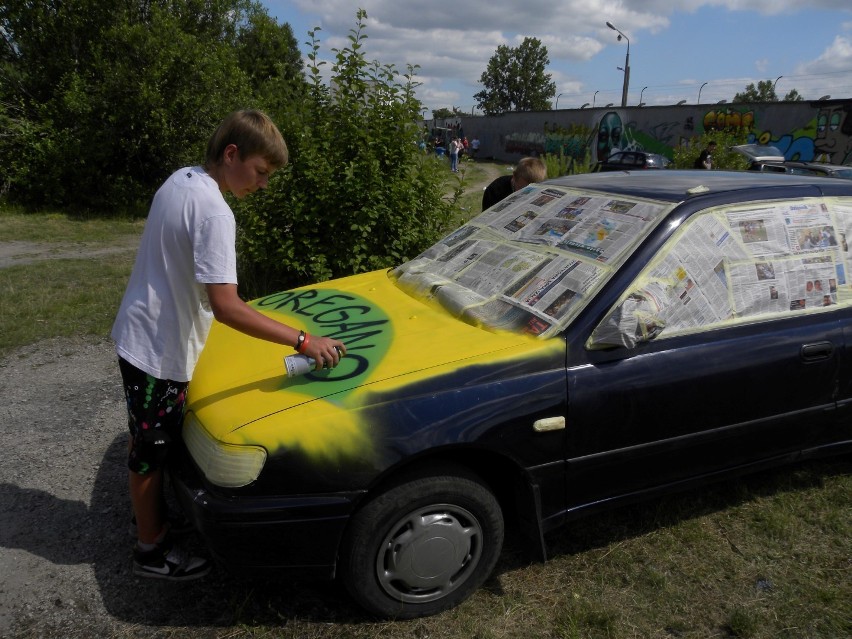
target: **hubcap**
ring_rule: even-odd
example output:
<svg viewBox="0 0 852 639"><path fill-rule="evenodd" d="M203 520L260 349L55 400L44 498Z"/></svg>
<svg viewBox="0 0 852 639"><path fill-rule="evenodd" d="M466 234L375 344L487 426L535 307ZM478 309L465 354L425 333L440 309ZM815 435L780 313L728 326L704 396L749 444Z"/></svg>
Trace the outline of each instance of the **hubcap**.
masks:
<svg viewBox="0 0 852 639"><path fill-rule="evenodd" d="M398 600L411 603L423 603L440 599L460 586L471 575L478 563L482 552L482 529L476 518L466 509L454 505L440 504L416 510L403 517L393 526L380 547L376 562L377 577L381 585L390 596Z"/></svg>

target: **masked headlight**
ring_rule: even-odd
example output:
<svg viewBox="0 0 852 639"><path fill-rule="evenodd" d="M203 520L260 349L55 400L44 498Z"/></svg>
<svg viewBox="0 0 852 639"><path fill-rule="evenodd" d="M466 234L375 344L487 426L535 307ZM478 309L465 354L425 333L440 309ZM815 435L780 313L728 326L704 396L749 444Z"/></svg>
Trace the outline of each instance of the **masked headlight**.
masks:
<svg viewBox="0 0 852 639"><path fill-rule="evenodd" d="M193 459L206 478L212 483L219 486L233 488L244 486L254 481L259 475L267 458L267 452L263 447L225 444L215 440L207 433L192 413L188 413L185 418L183 430L184 441Z"/></svg>

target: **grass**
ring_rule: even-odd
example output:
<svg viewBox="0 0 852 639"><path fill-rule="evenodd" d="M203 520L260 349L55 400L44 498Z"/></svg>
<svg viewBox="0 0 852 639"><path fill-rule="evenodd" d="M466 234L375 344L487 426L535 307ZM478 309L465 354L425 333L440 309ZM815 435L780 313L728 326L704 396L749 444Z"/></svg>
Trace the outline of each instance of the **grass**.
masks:
<svg viewBox="0 0 852 639"><path fill-rule="evenodd" d="M138 220L82 219L55 213L35 214L20 214L6 210L0 212L0 236L6 241L32 242L58 250L69 245L96 253L100 250L118 245L128 247L121 251L89 259L52 259L0 269L0 355L13 348L51 337L79 335L108 335L135 258L132 241L141 234L143 222Z"/></svg>
<svg viewBox="0 0 852 639"><path fill-rule="evenodd" d="M461 160L459 164L459 174L453 174L448 171L446 185L448 191L460 186L463 191L458 203L460 210L459 225L463 224L481 212L482 194L484 189L493 179L499 175L510 173L510 169L505 162L497 162L486 160L473 161Z"/></svg>
<svg viewBox="0 0 852 639"><path fill-rule="evenodd" d="M218 603L222 619L208 619L204 625L128 629L126 636L164 636L187 639L371 638L401 639L434 637L476 639L536 638L595 639L650 638L833 639L852 635L852 459L842 458L773 471L699 491L656 500L582 520L548 536L549 562L532 564L511 534L494 576L474 596L455 609L432 618L403 622L378 622L367 617L331 585L278 584L221 577L227 596ZM93 259L53 260L0 269L0 355L16 346L55 336L107 335L132 265L132 250ZM4 241L82 242L95 249L126 241L141 231L140 222L72 219L61 215L24 215L0 212L0 234ZM477 163L458 176L472 184L488 179L488 168ZM479 212L480 188L468 193L471 216Z"/></svg>

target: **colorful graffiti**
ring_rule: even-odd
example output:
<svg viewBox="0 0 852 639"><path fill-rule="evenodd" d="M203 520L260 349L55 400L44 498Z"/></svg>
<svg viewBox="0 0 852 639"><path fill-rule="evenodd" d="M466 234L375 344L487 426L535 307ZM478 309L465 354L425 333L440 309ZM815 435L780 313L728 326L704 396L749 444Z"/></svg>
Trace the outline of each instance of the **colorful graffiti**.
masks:
<svg viewBox="0 0 852 639"><path fill-rule="evenodd" d="M835 164L852 164L852 101L835 101L824 105L819 102L790 104L790 110L780 111L775 108L771 122L768 108L757 108L753 105L737 105L715 106L705 111L664 109L656 110L631 108L599 112L591 126L544 121L543 131L514 131L501 136L502 151L508 154L533 155L558 154L580 160L587 155L594 163L619 150L642 150L665 155L672 159L676 147L691 143L703 134L715 131L743 131L746 142L772 145L778 148L788 161L817 161ZM572 114L579 118L581 113Z"/></svg>
<svg viewBox="0 0 852 639"><path fill-rule="evenodd" d="M816 132L814 139L816 151L829 162L836 164L847 164L852 162L852 102L841 105L833 106L827 106L821 109L817 117Z"/></svg>

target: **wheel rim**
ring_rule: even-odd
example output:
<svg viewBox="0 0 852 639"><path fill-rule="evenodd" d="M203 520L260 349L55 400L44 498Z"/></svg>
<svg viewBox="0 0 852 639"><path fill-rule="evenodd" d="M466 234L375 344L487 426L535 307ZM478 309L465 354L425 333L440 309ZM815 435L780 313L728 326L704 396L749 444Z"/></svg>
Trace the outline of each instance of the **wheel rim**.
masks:
<svg viewBox="0 0 852 639"><path fill-rule="evenodd" d="M392 526L389 533L383 540L376 558L376 569L378 580L385 592L396 600L411 603L426 603L444 597L462 585L475 570L481 557L483 544L483 533L481 525L474 515L462 507L446 504L437 504L416 510L403 517Z"/></svg>

